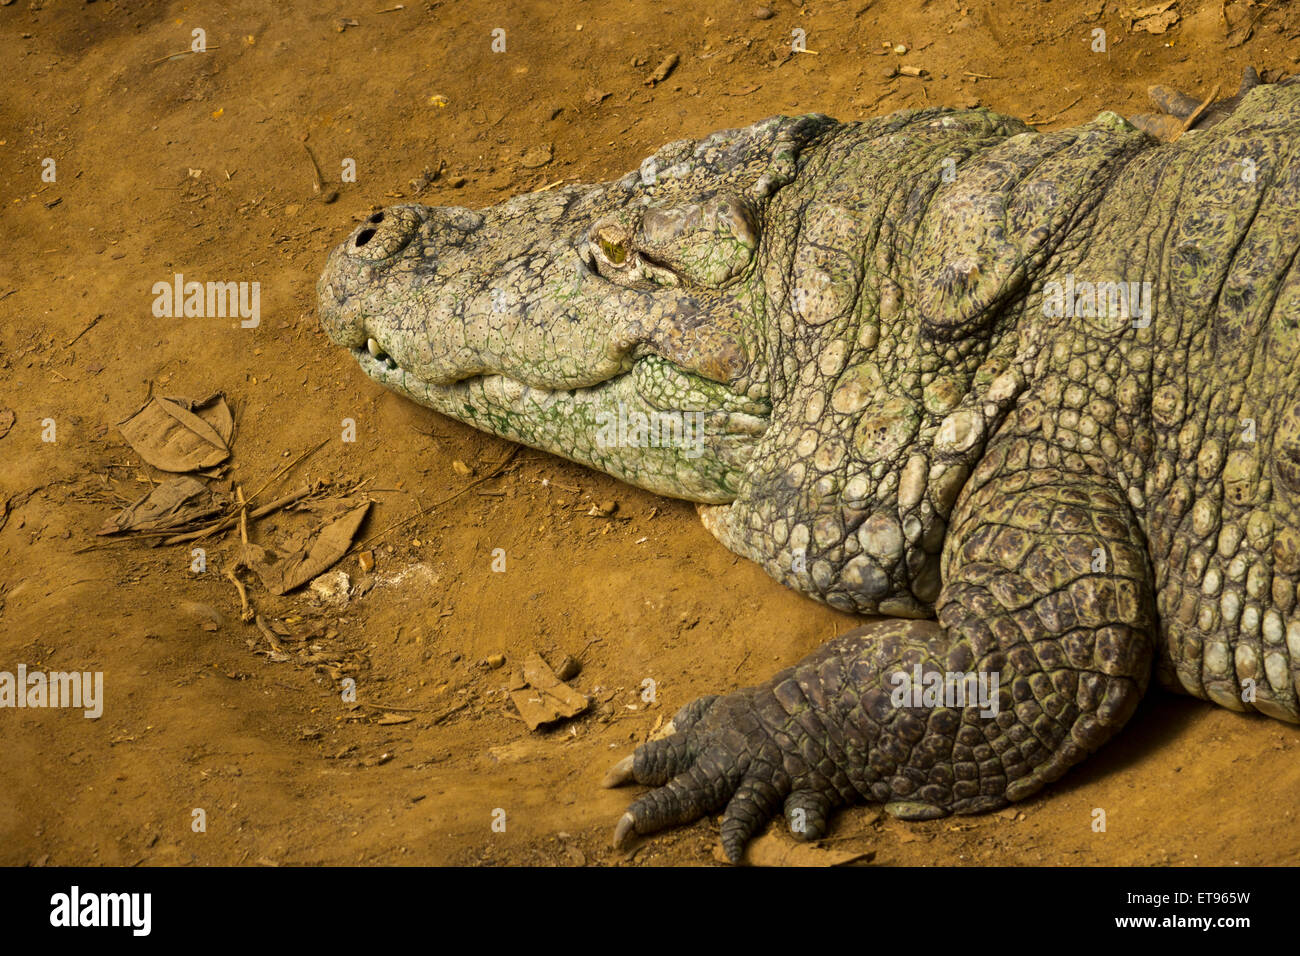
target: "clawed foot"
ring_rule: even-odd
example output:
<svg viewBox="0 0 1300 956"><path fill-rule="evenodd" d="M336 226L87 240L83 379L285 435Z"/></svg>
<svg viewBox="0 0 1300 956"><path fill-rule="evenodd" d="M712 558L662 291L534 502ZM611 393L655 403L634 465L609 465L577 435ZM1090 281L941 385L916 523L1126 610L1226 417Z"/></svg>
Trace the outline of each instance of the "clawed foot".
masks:
<svg viewBox="0 0 1300 956"><path fill-rule="evenodd" d="M616 826L614 845L621 848L636 834L645 835L670 827L686 824L725 807L721 830L723 849L731 863L739 863L749 839L783 807L793 837L811 841L824 835L829 811L845 802L835 785L848 786L811 734L783 708L770 686L743 690L730 695L702 697L682 709L668 726L668 736L646 743L613 767L602 784L610 788L633 782L656 787L633 802ZM818 718L805 709L805 724Z"/></svg>
<svg viewBox="0 0 1300 956"><path fill-rule="evenodd" d="M1141 114L1130 118L1133 125L1163 141L1172 142L1186 131L1211 127L1230 115L1244 95L1263 81L1253 66L1244 69L1241 85L1234 96L1206 103L1202 109L1203 101L1167 87L1157 85L1149 87L1148 95L1160 112L1153 114Z"/></svg>

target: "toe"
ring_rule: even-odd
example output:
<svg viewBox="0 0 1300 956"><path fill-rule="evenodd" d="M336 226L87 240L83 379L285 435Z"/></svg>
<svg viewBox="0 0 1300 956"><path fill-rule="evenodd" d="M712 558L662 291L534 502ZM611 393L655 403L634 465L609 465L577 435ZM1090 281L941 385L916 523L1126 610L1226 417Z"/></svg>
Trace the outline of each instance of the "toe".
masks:
<svg viewBox="0 0 1300 956"><path fill-rule="evenodd" d="M643 795L632 803L615 829L615 846L622 847L630 838L632 833L647 835L669 827L691 823L708 813L715 811L725 804L733 788L726 779L705 770L697 764L664 785Z"/></svg>
<svg viewBox="0 0 1300 956"><path fill-rule="evenodd" d="M728 804L721 826L721 835L723 850L732 863L739 863L743 856L746 843L777 813L781 803L781 794L766 778L749 776L743 780Z"/></svg>
<svg viewBox="0 0 1300 956"><path fill-rule="evenodd" d="M638 747L631 758L630 777L638 783L650 786L662 786L691 767L695 759L695 750L688 734L678 732L664 738L650 741Z"/></svg>
<svg viewBox="0 0 1300 956"><path fill-rule="evenodd" d="M1241 84L1239 88L1238 95L1242 95L1262 83L1262 79L1256 69L1252 66L1247 66L1243 71Z"/></svg>
<svg viewBox="0 0 1300 956"><path fill-rule="evenodd" d="M680 709L670 722L668 726L672 727L675 733L688 734L695 724L709 713L715 703L722 698L718 695L708 695L696 699Z"/></svg>
<svg viewBox="0 0 1300 956"><path fill-rule="evenodd" d="M1156 85L1148 88L1148 94L1153 103L1163 112L1181 119L1184 119L1200 107L1200 101L1180 92L1164 86Z"/></svg>
<svg viewBox="0 0 1300 956"><path fill-rule="evenodd" d="M796 840L805 841L817 840L825 835L827 827L827 819L832 808L832 801L824 794L818 791L805 789L792 792L785 802L784 812L791 834Z"/></svg>
<svg viewBox="0 0 1300 956"><path fill-rule="evenodd" d="M1170 141L1182 131L1183 121L1174 116L1163 114L1140 114L1129 118L1130 122L1136 127L1164 142Z"/></svg>
<svg viewBox="0 0 1300 956"><path fill-rule="evenodd" d="M602 787L613 788L634 782L650 786L662 786L679 774L689 769L695 761L696 749L693 737L689 731L709 710L718 697L712 696L698 699L685 707L664 727L666 735L637 747L633 755L624 758L611 767L602 781Z"/></svg>

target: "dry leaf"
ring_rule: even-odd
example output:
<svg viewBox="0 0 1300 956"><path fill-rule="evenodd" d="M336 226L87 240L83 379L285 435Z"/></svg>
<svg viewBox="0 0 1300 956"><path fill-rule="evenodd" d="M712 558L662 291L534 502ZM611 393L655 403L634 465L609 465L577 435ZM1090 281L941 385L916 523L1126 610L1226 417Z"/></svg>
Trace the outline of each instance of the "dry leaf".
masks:
<svg viewBox="0 0 1300 956"><path fill-rule="evenodd" d="M530 730L536 730L540 726L562 719L573 717L585 711L589 705L589 699L560 680L536 651L530 653L523 666L523 678L531 685L528 689L512 691L510 696Z"/></svg>
<svg viewBox="0 0 1300 956"><path fill-rule="evenodd" d="M391 725L404 724L413 721L415 717L408 715L402 715L390 712L386 712L373 722L379 725Z"/></svg>
<svg viewBox="0 0 1300 956"><path fill-rule="evenodd" d="M1177 23L1180 18L1179 13L1172 8L1177 0L1164 0L1166 1L1135 11L1131 14L1132 20L1132 30L1143 30L1148 33L1157 35L1165 33L1169 27Z"/></svg>
<svg viewBox="0 0 1300 956"><path fill-rule="evenodd" d="M129 445L148 463L161 470L172 472L186 472L214 467L230 456L229 442L233 432L233 418L223 396L217 393L201 401L179 398L154 397L134 415L118 426Z"/></svg>
<svg viewBox="0 0 1300 956"><path fill-rule="evenodd" d="M748 846L744 859L749 865L775 867L828 867L844 865L869 856L869 851L836 850L820 847L815 844L795 842L791 837L774 833L767 833L752 841Z"/></svg>
<svg viewBox="0 0 1300 956"><path fill-rule="evenodd" d="M1162 0L1150 6L1135 10L1128 14L1129 17L1136 20L1164 13L1174 6L1177 0Z"/></svg>
<svg viewBox="0 0 1300 956"><path fill-rule="evenodd" d="M155 531L179 527L220 511L222 503L205 483L189 476L168 479L155 487L147 494L107 520L97 534L106 535L129 531Z"/></svg>
<svg viewBox="0 0 1300 956"><path fill-rule="evenodd" d="M256 573L268 590L276 594L283 594L304 584L330 568L346 553L369 508L370 503L367 499L336 518L296 536L294 540L296 547L284 554L253 544L248 545L243 551L242 562ZM335 503L353 499L334 499Z"/></svg>

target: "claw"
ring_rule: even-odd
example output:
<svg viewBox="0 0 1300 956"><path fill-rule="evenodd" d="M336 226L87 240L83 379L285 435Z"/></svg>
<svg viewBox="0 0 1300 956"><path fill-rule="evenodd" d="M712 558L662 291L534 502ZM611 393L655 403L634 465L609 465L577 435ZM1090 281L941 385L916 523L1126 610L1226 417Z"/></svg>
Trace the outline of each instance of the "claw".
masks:
<svg viewBox="0 0 1300 956"><path fill-rule="evenodd" d="M1238 93L1239 97L1255 87L1262 84L1262 79L1256 69L1252 66L1248 66L1243 71L1242 81Z"/></svg>
<svg viewBox="0 0 1300 956"><path fill-rule="evenodd" d="M633 771L634 755L629 755L619 761L608 771L601 784L605 788L615 788L635 780Z"/></svg>
<svg viewBox="0 0 1300 956"><path fill-rule="evenodd" d="M635 820L633 816L630 812L626 812L619 820L614 832L613 840L613 844L616 849L622 849L627 841L630 834L634 832L635 826Z"/></svg>
<svg viewBox="0 0 1300 956"><path fill-rule="evenodd" d="M1148 96L1157 107L1163 112L1181 119L1185 119L1200 106L1200 101L1179 91L1160 85L1148 86Z"/></svg>

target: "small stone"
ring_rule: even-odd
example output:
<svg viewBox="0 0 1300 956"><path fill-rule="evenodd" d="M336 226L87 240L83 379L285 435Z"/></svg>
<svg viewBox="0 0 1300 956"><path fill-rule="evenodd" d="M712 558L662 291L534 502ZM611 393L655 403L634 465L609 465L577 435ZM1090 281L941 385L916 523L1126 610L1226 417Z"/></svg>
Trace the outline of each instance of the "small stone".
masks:
<svg viewBox="0 0 1300 956"><path fill-rule="evenodd" d="M526 151L519 163L525 168L532 169L540 168L550 163L553 158L553 148L549 143L533 147Z"/></svg>
<svg viewBox="0 0 1300 956"><path fill-rule="evenodd" d="M556 676L563 681L569 681L575 677L580 673L581 667L579 661L570 655L566 655L555 669Z"/></svg>
<svg viewBox="0 0 1300 956"><path fill-rule="evenodd" d="M311 581L309 589L316 598L324 603L334 605L342 605L347 603L351 587L351 581L346 572L337 569L321 575Z"/></svg>
<svg viewBox="0 0 1300 956"><path fill-rule="evenodd" d="M761 20L767 20L771 19L775 16L775 12L771 8L764 6L760 6L753 9L751 15L754 19Z"/></svg>
<svg viewBox="0 0 1300 956"><path fill-rule="evenodd" d="M902 55L906 54L908 51L908 47L904 44L900 43L893 47L893 51L895 54Z"/></svg>
<svg viewBox="0 0 1300 956"><path fill-rule="evenodd" d="M362 572L369 573L373 571L375 566L375 559L373 550L362 551L358 556L358 563Z"/></svg>
<svg viewBox="0 0 1300 956"><path fill-rule="evenodd" d="M501 654L495 654L487 657L484 662L489 669L498 669L504 665L505 661L505 656Z"/></svg>
<svg viewBox="0 0 1300 956"><path fill-rule="evenodd" d="M606 499L594 505L588 512L588 516L599 517L607 517L612 515L618 508L618 503L612 500Z"/></svg>
<svg viewBox="0 0 1300 956"><path fill-rule="evenodd" d="M454 471L463 476L472 476L474 473L473 469L471 468L462 461L458 459L452 462L452 466Z"/></svg>

